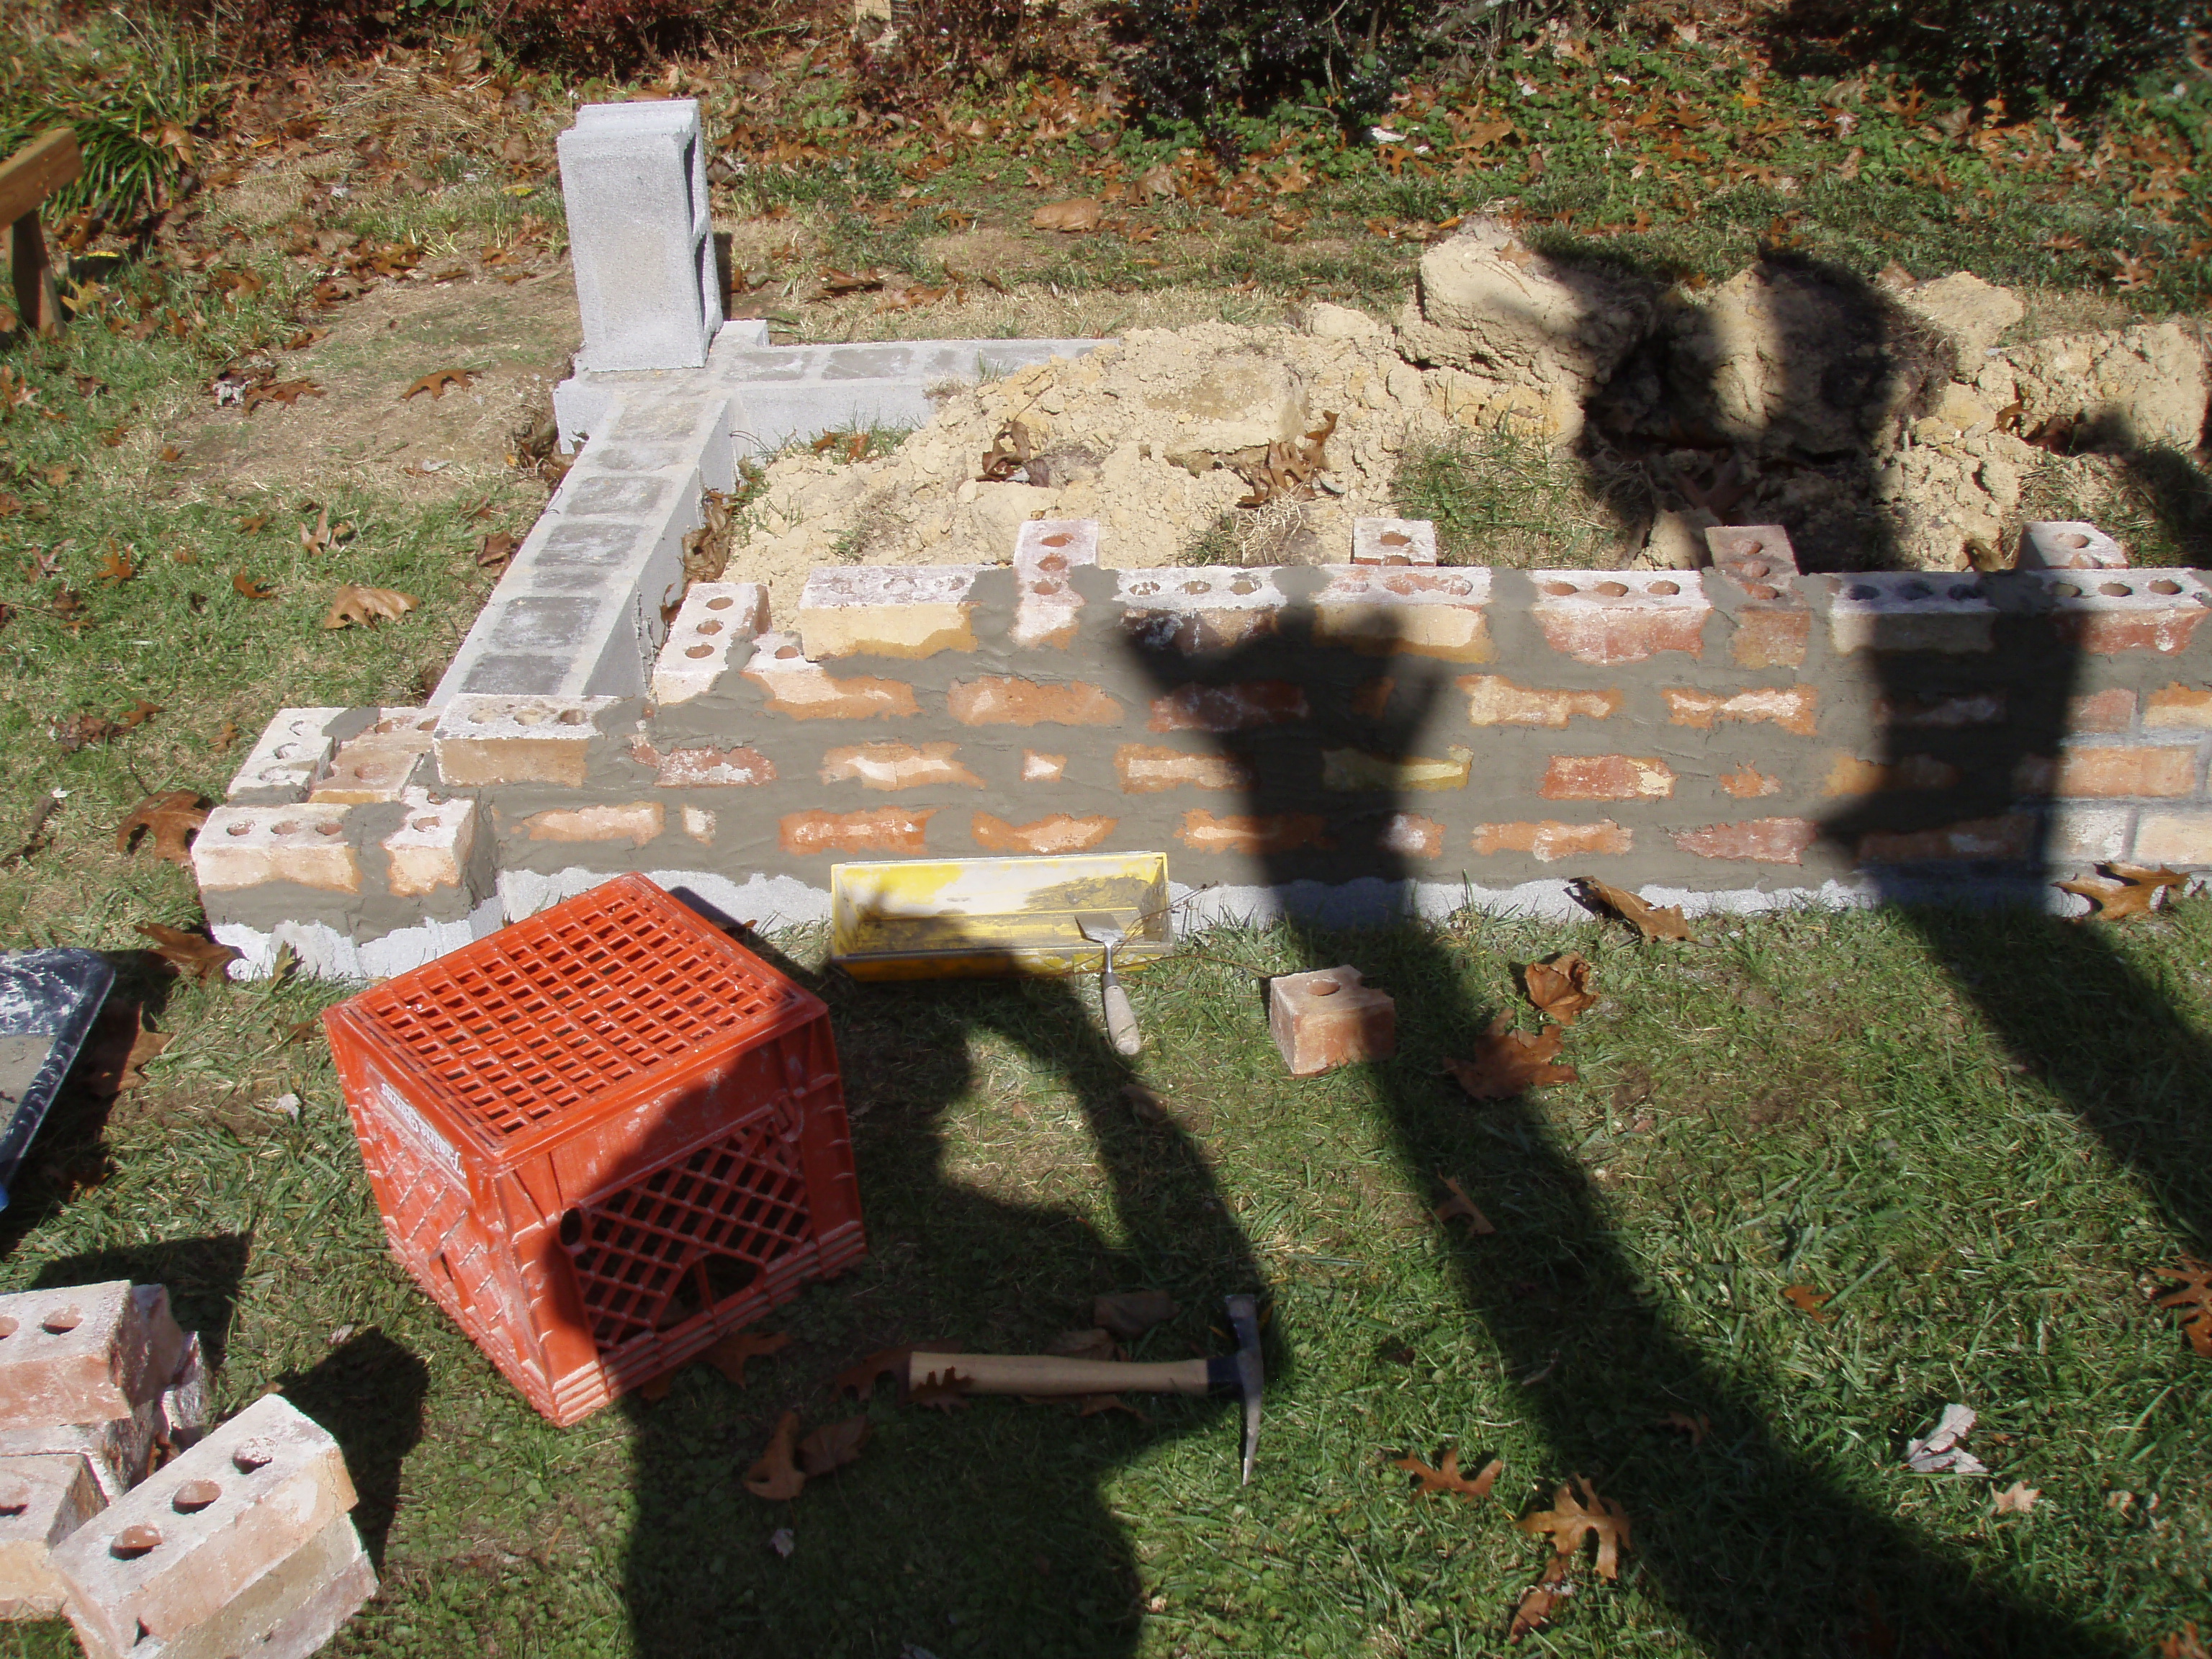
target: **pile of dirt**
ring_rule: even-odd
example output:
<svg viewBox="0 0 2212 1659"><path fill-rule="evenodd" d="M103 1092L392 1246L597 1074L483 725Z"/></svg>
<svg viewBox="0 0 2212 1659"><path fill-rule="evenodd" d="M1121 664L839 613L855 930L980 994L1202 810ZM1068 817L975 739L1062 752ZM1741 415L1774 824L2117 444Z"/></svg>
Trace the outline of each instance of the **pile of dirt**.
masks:
<svg viewBox="0 0 2212 1659"><path fill-rule="evenodd" d="M1500 424L1579 454L1620 524L1615 562L1685 567L1704 562L1702 528L1715 522L1782 522L1811 569L1993 568L2007 561L2030 496L2094 507L2145 455L2194 452L2205 434L2207 353L2200 328L2170 323L1998 343L2025 314L2018 297L1965 273L1917 285L1899 273L1880 285L1806 263L1770 258L1712 288L1668 287L1636 272L1536 254L1497 224L1480 223L1424 257L1419 289L1392 325L1334 305L1313 306L1300 325L1136 329L1077 362L1057 361L948 398L937 417L885 459L852 464L829 452L773 461L732 572L768 582L781 611L817 563L992 562L1009 557L1018 523L1039 516L1097 519L1106 563L1143 567L1225 557L1252 564L1343 559L1353 517L1389 511L1401 456Z"/></svg>

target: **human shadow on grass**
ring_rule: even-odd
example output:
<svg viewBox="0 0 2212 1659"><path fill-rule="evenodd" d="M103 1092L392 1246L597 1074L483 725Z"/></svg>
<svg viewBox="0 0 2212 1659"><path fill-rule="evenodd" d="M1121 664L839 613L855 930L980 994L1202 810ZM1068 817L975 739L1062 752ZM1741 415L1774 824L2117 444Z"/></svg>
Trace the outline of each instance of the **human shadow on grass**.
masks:
<svg viewBox="0 0 2212 1659"><path fill-rule="evenodd" d="M55 1258L40 1266L30 1287L42 1289L128 1279L137 1285L167 1285L172 1312L180 1328L199 1333L207 1371L218 1371L224 1363L230 1323L238 1300L245 1267L251 1256L252 1238L251 1232L158 1239Z"/></svg>
<svg viewBox="0 0 2212 1659"><path fill-rule="evenodd" d="M1856 1644L1900 1652L1949 1652L1964 1634L1989 1652L2120 1655L2130 1644L2087 1609L2057 1608L1949 1541L1899 1521L1772 1427L1789 1417L1759 1397L1729 1358L1686 1338L1618 1239L1605 1198L1529 1100L1473 1103L1440 1073L1440 1063L1485 1030L1496 1012L1466 995L1458 964L1431 930L1413 925L1370 936L1380 980L1395 994L1404 1052L1371 1073L1386 1124L1405 1165L1425 1179L1455 1176L1479 1207L1510 1223L1455 1258L1468 1310L1497 1344L1550 1451L1545 1468L1515 1472L1548 1489L1571 1474L1587 1476L1633 1519L1633 1567L1685 1636L1709 1653L1828 1654ZM1342 938L1326 926L1382 897L1412 902L1419 857L1460 864L1418 797L1389 786L1389 769L1358 763L1370 787L1347 806L1323 813L1325 753L1400 758L1443 755L1465 732L1453 668L1376 637L1360 656L1326 654L1291 616L1279 637L1264 630L1190 654L1129 646L1128 655L1164 696L1194 684L1225 686L1288 678L1308 687L1334 674L1305 726L1218 730L1210 742L1244 779L1235 815L1194 811L1183 820L1187 843L1242 846L1253 875L1289 898L1290 927L1317 968L1341 960ZM1544 805L1505 779L1540 762L1558 738L1491 732L1468 781L1484 812L1503 821L1541 815ZM1496 628L1529 627L1529 638L1498 641L1501 657L1521 647L1553 665L1547 684L1579 684L1575 663L1550 653L1528 619L1492 613ZM1654 1429L1670 1413L1709 1413L1714 1437L1699 1453ZM1830 464L1872 471L1874 457L1861 453ZM1347 895L1340 884L1358 875L1376 884ZM1496 1602L1501 1631L1511 1597Z"/></svg>
<svg viewBox="0 0 2212 1659"><path fill-rule="evenodd" d="M1121 1468L1178 1437L1204 1447L1197 1479L1226 1502L1239 1478L1235 1402L1129 1395L1133 1410L1079 1418L1071 1404L977 1396L950 1413L895 1404L884 1382L866 1406L832 1394L829 1380L870 1352L916 1340L944 1341L969 1352L1042 1352L1055 1334L1089 1326L1095 1296L1146 1288L1169 1291L1180 1316L1132 1344L1132 1357L1161 1360L1230 1352L1222 1297L1259 1287L1255 1261L1194 1137L1176 1124L1140 1125L1120 1092L1133 1071L1105 1042L1088 979L876 984L803 975L830 1000L850 1110L870 1255L844 1275L760 1322L796 1338L781 1354L752 1362L742 1392L703 1364L679 1373L664 1400L624 1401L635 1436L636 1517L625 1566L624 1601L637 1651L659 1655L750 1653L819 1659L840 1654L1121 1656L1134 1651L1145 1601L1133 1543L1103 1491ZM740 1484L784 1409L799 1409L808 1429L867 1412L873 1436L856 1463L811 1482L793 1502L764 1502ZM1070 1093L1104 1183L1101 1210L1085 1212L1090 1170L1068 1170L1047 1146ZM977 1040L997 1039L1025 1061L1036 1092L978 1064Z"/></svg>
<svg viewBox="0 0 2212 1659"><path fill-rule="evenodd" d="M350 1516L377 1569L382 1571L386 1537L399 1505L404 1461L422 1437L423 1407L429 1387L428 1368L418 1356L380 1330L372 1329L355 1334L311 1369L278 1378L277 1388L299 1410L331 1433L341 1448L359 1499Z"/></svg>

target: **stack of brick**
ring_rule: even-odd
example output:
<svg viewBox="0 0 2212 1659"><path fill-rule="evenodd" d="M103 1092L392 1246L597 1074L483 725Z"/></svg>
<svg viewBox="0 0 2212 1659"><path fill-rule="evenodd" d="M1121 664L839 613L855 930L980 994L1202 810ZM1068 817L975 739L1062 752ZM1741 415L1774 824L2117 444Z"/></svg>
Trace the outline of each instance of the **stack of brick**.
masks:
<svg viewBox="0 0 2212 1659"><path fill-rule="evenodd" d="M64 1610L64 1590L49 1559L54 1547L145 1479L158 1453L177 1451L197 1440L205 1418L198 1337L181 1331L169 1311L166 1289L118 1281L0 1296L0 1619L47 1618Z"/></svg>
<svg viewBox="0 0 2212 1659"><path fill-rule="evenodd" d="M348 1515L356 1498L337 1442L278 1395L265 1395L71 1533L52 1551L51 1569L66 1592L65 1610L88 1659L301 1659L320 1649L376 1590L376 1576Z"/></svg>

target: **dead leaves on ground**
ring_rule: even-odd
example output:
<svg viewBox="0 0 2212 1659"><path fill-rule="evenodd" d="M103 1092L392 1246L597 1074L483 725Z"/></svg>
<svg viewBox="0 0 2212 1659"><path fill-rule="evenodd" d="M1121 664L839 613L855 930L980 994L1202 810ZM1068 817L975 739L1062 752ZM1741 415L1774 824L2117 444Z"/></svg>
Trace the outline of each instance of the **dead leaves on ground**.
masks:
<svg viewBox="0 0 2212 1659"><path fill-rule="evenodd" d="M2179 1328L2197 1355L2212 1359L2212 1266L2185 1255L2174 1266L2154 1270L2158 1277L2178 1281L2179 1288L2155 1297L2154 1305L2179 1311Z"/></svg>
<svg viewBox="0 0 2212 1659"><path fill-rule="evenodd" d="M2028 1514L2033 1512L2041 1496L2040 1490L2027 1486L2025 1482L2015 1480L2010 1486L1995 1495L1993 1512L1999 1515L2009 1513Z"/></svg>
<svg viewBox="0 0 2212 1659"><path fill-rule="evenodd" d="M302 396L322 397L325 395L321 388L310 380L302 379L290 381L273 381L246 387L240 398L243 412L249 416L264 402L275 402L290 409Z"/></svg>
<svg viewBox="0 0 2212 1659"><path fill-rule="evenodd" d="M1611 912L1634 927L1643 941L1666 940L1689 942L1692 937L1688 924L1679 907L1662 908L1652 906L1635 894L1592 878L1579 878L1573 884L1585 904Z"/></svg>
<svg viewBox="0 0 2212 1659"><path fill-rule="evenodd" d="M338 629L352 625L371 627L382 619L398 619L419 605L419 601L412 596L393 590L348 584L339 587L321 623L325 629Z"/></svg>
<svg viewBox="0 0 2212 1659"><path fill-rule="evenodd" d="M155 953L179 970L191 972L202 982L225 976L230 963L242 958L242 952L195 933L156 923L139 923L137 932L154 941Z"/></svg>
<svg viewBox="0 0 2212 1659"><path fill-rule="evenodd" d="M1555 1551L1538 1582L1522 1596L1508 1634L1508 1641L1516 1643L1546 1622L1559 1601L1572 1594L1572 1567L1585 1539L1595 1540L1595 1572L1606 1582L1618 1581L1620 1554L1632 1547L1630 1521L1620 1504L1599 1494L1588 1480L1577 1474L1571 1484L1581 1492L1579 1499L1564 1485L1556 1489L1552 1509L1531 1514L1516 1524L1530 1535L1550 1535Z"/></svg>
<svg viewBox="0 0 2212 1659"><path fill-rule="evenodd" d="M1457 1452L1455 1449L1444 1451L1440 1468L1432 1468L1411 1455L1393 1460L1391 1466L1414 1476L1418 1493L1425 1497L1449 1492L1472 1498L1488 1498L1504 1466L1501 1459L1492 1457L1471 1480L1460 1474Z"/></svg>
<svg viewBox="0 0 2212 1659"><path fill-rule="evenodd" d="M2078 919L2116 921L2154 912L2166 890L2181 888L2190 878L2186 874L2167 868L2153 869L2124 863L2106 863L2097 866L2106 874L2056 883L2057 889L2089 899L2094 908Z"/></svg>
<svg viewBox="0 0 2212 1659"><path fill-rule="evenodd" d="M449 386L468 387L477 377L477 371L457 368L433 370L412 381L401 395L400 401L406 401L421 393L427 392L435 400L441 398Z"/></svg>
<svg viewBox="0 0 2212 1659"><path fill-rule="evenodd" d="M1825 1310L1825 1305L1832 1299L1832 1293L1820 1291L1812 1285L1800 1284L1787 1286L1783 1292L1784 1299L1816 1322L1826 1324L1832 1322L1833 1316Z"/></svg>
<svg viewBox="0 0 2212 1659"><path fill-rule="evenodd" d="M268 600L276 598L276 591L273 586L249 575L243 568L234 572L233 586L235 592L250 600Z"/></svg>
<svg viewBox="0 0 2212 1659"><path fill-rule="evenodd" d="M1179 1310L1176 1301L1164 1291L1146 1291L1099 1296L1095 1298L1092 1310L1092 1323L1123 1341L1133 1340L1154 1327L1174 1319Z"/></svg>
<svg viewBox="0 0 2212 1659"><path fill-rule="evenodd" d="M1036 210L1030 221L1033 228L1064 234L1081 234L1097 229L1103 215L1103 204L1097 198L1079 198L1045 204Z"/></svg>
<svg viewBox="0 0 2212 1659"><path fill-rule="evenodd" d="M806 1475L797 1465L793 1455L801 1419L794 1409L783 1414L765 1450L744 1477L744 1486L757 1497L774 1501L789 1500L799 1495L805 1484Z"/></svg>
<svg viewBox="0 0 2212 1659"><path fill-rule="evenodd" d="M791 1339L787 1333L759 1333L739 1331L724 1336L702 1353L701 1358L718 1370L731 1383L740 1388L745 1385L747 1364L752 1359L771 1357L787 1346Z"/></svg>
<svg viewBox="0 0 2212 1659"><path fill-rule="evenodd" d="M190 839L205 823L210 805L205 798L190 790L175 790L143 800L119 823L115 837L117 852L128 855L141 836L149 836L155 857L180 865L190 864Z"/></svg>
<svg viewBox="0 0 2212 1659"><path fill-rule="evenodd" d="M113 719L88 712L52 723L50 729L57 744L64 752L74 753L95 743L106 743L140 726L164 710L162 706L141 698L130 708Z"/></svg>
<svg viewBox="0 0 2212 1659"><path fill-rule="evenodd" d="M1470 1234L1486 1237L1495 1233L1496 1228L1468 1196L1456 1179L1439 1174L1438 1178L1449 1194L1445 1202L1435 1207L1433 1214L1439 1224L1445 1224L1455 1218L1464 1220Z"/></svg>
<svg viewBox="0 0 2212 1659"><path fill-rule="evenodd" d="M855 1416L819 1427L799 1443L798 1461L800 1471L809 1479L817 1478L857 1460L870 1435L872 1425L866 1416Z"/></svg>
<svg viewBox="0 0 2212 1659"><path fill-rule="evenodd" d="M1561 1025L1569 1025L1601 1000L1590 988L1592 965L1577 952L1568 951L1527 965L1522 971L1524 992L1534 1009Z"/></svg>
<svg viewBox="0 0 2212 1659"><path fill-rule="evenodd" d="M1296 444L1281 440L1270 443L1256 463L1236 468L1251 489L1236 505L1242 508L1255 508L1277 500L1311 500L1322 487L1322 476L1328 468L1324 447L1335 430L1339 417L1335 411L1325 411L1322 426L1306 433Z"/></svg>
<svg viewBox="0 0 2212 1659"><path fill-rule="evenodd" d="M1577 1081L1578 1074L1573 1066L1557 1062L1564 1042L1564 1029L1555 1024L1534 1035L1512 1029L1510 1012L1499 1015L1486 1035L1475 1042L1471 1058L1445 1062L1454 1078L1471 1097L1479 1100L1503 1100L1518 1096L1530 1088Z"/></svg>
<svg viewBox="0 0 2212 1659"><path fill-rule="evenodd" d="M1009 482L1024 475L1036 453L1027 428L1018 418L1007 421L994 437L990 449L981 458L978 482Z"/></svg>

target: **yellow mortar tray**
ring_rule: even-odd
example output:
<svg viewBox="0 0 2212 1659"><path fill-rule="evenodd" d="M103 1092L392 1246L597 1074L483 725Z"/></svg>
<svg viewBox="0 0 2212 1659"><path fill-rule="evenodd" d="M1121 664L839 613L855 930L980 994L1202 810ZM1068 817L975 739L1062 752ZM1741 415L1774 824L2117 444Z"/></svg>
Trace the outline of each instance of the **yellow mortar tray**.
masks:
<svg viewBox="0 0 2212 1659"><path fill-rule="evenodd" d="M1103 965L1103 951L1084 936L1076 919L1080 914L1110 913L1129 930L1128 944L1115 947L1115 966L1133 969L1165 955L1172 946L1166 856L1151 853L837 864L831 870L831 961L855 979L876 981L1096 971Z"/></svg>

